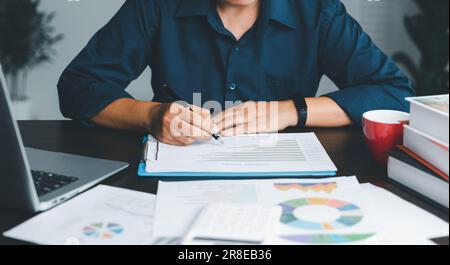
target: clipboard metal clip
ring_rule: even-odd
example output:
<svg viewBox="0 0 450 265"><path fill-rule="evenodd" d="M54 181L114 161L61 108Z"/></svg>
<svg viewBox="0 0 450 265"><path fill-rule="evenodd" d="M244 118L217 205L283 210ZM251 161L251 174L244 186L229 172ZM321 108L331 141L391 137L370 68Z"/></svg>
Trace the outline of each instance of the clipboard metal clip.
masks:
<svg viewBox="0 0 450 265"><path fill-rule="evenodd" d="M159 159L158 158L160 147L160 142L153 138L154 137L149 136L149 137L145 142L142 149L141 160L141 162L155 162Z"/></svg>

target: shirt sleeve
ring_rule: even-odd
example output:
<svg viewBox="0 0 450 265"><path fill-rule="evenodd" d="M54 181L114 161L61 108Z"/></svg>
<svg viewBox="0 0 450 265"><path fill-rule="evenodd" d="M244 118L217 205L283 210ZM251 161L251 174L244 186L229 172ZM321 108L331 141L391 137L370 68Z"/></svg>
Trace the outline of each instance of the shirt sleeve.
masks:
<svg viewBox="0 0 450 265"><path fill-rule="evenodd" d="M393 60L387 57L372 41L357 22L347 13L343 4L337 0L330 0L328 7L324 9L321 16L320 37L320 63L322 71L339 87L339 91L324 95L335 101L349 116L355 123L361 124L363 114L367 111L379 109L386 109L404 111L409 111L409 106L405 98L414 95L411 83L395 64Z"/></svg>
<svg viewBox="0 0 450 265"><path fill-rule="evenodd" d="M158 29L159 13L154 0L127 0L118 12L101 30L96 33L81 52L69 65L64 71L58 83L58 89L61 111L65 117L80 121L86 124L97 114L108 105L121 98L133 98L125 90L129 83L137 78L145 70L151 59L152 43Z"/></svg>

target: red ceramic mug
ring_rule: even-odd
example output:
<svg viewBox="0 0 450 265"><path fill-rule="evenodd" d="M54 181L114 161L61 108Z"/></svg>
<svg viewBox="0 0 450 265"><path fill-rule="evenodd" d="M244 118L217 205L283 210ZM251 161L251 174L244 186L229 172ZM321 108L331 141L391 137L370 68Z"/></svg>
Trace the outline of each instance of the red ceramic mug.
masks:
<svg viewBox="0 0 450 265"><path fill-rule="evenodd" d="M404 112L388 110L378 110L367 112L363 115L363 128L367 143L374 159L376 161L381 164L387 164L389 153L391 151L398 145L403 144L404 125L409 123L409 114Z"/></svg>

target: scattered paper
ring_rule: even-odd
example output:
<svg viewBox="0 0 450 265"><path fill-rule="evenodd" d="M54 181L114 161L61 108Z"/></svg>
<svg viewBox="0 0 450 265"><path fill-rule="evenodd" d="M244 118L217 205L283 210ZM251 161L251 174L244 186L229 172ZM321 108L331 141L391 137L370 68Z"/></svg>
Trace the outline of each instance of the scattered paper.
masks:
<svg viewBox="0 0 450 265"><path fill-rule="evenodd" d="M43 213L4 233L4 236L43 245L61 245L65 244L74 245L138 245L150 243L154 219L155 195L118 188L101 185L55 208Z"/></svg>
<svg viewBox="0 0 450 265"><path fill-rule="evenodd" d="M378 237L379 243L388 244L415 244L420 245L433 243L429 239L441 238L449 236L449 224L443 220L413 204L406 201L392 193L384 189L375 186L371 184L362 184L361 187L371 203L371 210L377 218L377 222L379 229Z"/></svg>
<svg viewBox="0 0 450 265"><path fill-rule="evenodd" d="M201 208L211 202L254 203L283 206L284 213L276 233L267 240L266 244L352 244L425 245L434 244L430 239L449 236L449 223L381 188L368 184L360 185L355 177L344 177L318 180L297 179L277 180L211 181L183 182L160 182L158 199L155 207L155 195L106 186L99 186L4 233L8 237L37 244L54 245L68 244L75 245L141 245L145 244L168 245L177 244ZM152 234L154 220L155 228Z"/></svg>
<svg viewBox="0 0 450 265"><path fill-rule="evenodd" d="M283 216L280 221L278 230L271 237L266 240L265 244L348 244L429 245L434 244L430 239L448 236L449 232L448 223L387 191L369 184L360 185L355 177L344 177L340 178L322 179L255 180L231 181L164 182L160 182L156 207L155 236L166 237L181 237L186 232L199 210L210 202L253 203L269 205L280 205L283 209Z"/></svg>
<svg viewBox="0 0 450 265"><path fill-rule="evenodd" d="M186 232L199 210L211 202L246 203L253 203L271 206L276 205L283 207L283 216L280 221L279 227L273 237L267 240L267 244L350 244L360 242L376 236L377 227L371 212L367 211L370 205L366 200L356 177L340 177L342 178L315 179L259 180L229 181L171 182L160 182L156 210L155 235L172 237L181 236Z"/></svg>

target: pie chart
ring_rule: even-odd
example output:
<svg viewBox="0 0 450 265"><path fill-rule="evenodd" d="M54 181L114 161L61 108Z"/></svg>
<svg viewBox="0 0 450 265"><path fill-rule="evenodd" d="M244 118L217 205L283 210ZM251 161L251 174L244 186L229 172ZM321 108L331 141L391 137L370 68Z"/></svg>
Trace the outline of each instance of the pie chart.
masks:
<svg viewBox="0 0 450 265"><path fill-rule="evenodd" d="M363 219L363 212L359 207L351 203L343 201L325 198L301 198L284 202L279 204L283 210L281 221L284 224L297 229L331 231L350 227L355 225ZM295 215L295 210L304 207L324 207L333 209L338 212L338 217L334 220L311 221L299 218Z"/></svg>
<svg viewBox="0 0 450 265"><path fill-rule="evenodd" d="M100 222L96 223L93 223L83 228L83 234L87 237L93 238L108 239L112 238L119 235L123 233L124 231L123 227L115 223L107 223Z"/></svg>

